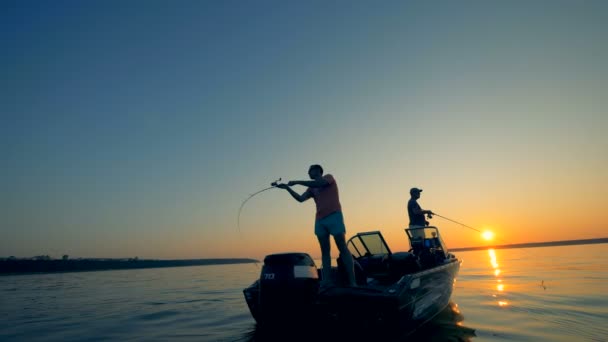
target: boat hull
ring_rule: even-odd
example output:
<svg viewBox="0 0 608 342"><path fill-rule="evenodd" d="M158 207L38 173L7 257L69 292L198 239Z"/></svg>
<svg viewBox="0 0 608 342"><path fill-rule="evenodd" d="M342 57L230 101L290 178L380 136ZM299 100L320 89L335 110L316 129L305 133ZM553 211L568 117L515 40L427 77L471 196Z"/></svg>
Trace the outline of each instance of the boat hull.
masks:
<svg viewBox="0 0 608 342"><path fill-rule="evenodd" d="M362 324L388 324L401 327L418 326L430 320L447 306L451 297L454 283L459 271L461 262L457 259L453 259L449 262L420 272L405 275L393 284L389 286L374 285L355 287L335 287L321 289L313 304L302 307L293 306L282 308L282 312L275 312L271 315L265 312L259 300L259 280L244 290L244 295L250 311L257 323L262 325L285 324L284 318L291 320L297 317L309 320L338 321L345 323Z"/></svg>

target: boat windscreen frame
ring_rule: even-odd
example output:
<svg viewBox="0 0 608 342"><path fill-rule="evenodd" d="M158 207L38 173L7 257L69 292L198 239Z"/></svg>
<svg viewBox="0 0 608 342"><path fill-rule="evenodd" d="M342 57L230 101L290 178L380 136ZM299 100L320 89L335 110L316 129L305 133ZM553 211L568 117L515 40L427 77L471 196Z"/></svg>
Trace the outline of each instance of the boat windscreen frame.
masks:
<svg viewBox="0 0 608 342"><path fill-rule="evenodd" d="M377 254L372 254L370 248L365 242L364 236L368 236L377 235L383 247L386 251L388 255L392 255L392 252L385 239L380 231L371 231L365 232L358 233L354 236L349 239L347 243L347 249L351 245L357 252L359 254L358 257L362 257L368 255L379 255ZM361 252L353 240L358 240L363 247L366 251L363 253Z"/></svg>

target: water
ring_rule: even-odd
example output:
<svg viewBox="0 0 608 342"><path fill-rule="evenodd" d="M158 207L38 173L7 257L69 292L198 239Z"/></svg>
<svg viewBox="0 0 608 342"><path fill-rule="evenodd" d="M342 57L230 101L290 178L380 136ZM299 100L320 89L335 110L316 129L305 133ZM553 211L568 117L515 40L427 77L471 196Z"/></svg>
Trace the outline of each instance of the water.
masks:
<svg viewBox="0 0 608 342"><path fill-rule="evenodd" d="M129 341L241 341L294 340L303 334L294 331L280 337L257 330L244 301L242 290L259 276L259 266L251 264L205 266L14 276L0 277L0 341L84 341L110 340ZM450 306L435 319L409 336L407 341L608 341L608 285L608 244L501 250L460 252L456 253L463 261ZM325 333L328 340L341 341L339 331ZM315 327L302 323L302 330L314 331ZM362 331L354 336L364 336Z"/></svg>

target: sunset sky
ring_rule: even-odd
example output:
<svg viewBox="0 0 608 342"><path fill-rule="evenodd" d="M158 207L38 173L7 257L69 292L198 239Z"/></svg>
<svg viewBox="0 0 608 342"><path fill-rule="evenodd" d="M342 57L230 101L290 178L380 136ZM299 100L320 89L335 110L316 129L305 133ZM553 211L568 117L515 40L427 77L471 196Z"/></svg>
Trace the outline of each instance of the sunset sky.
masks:
<svg viewBox="0 0 608 342"><path fill-rule="evenodd" d="M306 179L308 166L319 162L338 182L348 235L369 230L381 230L394 250L406 250L407 203L410 187L422 187L421 207L480 230L492 230L497 244L608 237L608 2L604 1L360 1L165 1L0 1L0 116L1 190L0 205L0 257L40 255L86 257L193 258L238 257L260 258L273 252L302 251L317 257L321 254L313 231L315 202L296 203L284 190L272 189L252 198L243 208L238 229L237 212L243 200L276 179ZM449 248L487 244L477 232L435 216L430 222L439 227Z"/></svg>

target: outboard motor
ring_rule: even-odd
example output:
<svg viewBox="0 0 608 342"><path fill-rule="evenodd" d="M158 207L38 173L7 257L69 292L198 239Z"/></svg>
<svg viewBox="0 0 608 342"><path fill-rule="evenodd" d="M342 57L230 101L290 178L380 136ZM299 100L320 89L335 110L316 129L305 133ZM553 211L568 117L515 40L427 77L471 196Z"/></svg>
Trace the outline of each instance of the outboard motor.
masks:
<svg viewBox="0 0 608 342"><path fill-rule="evenodd" d="M264 264L261 271L260 280L259 304L262 309L262 314L266 316L271 316L275 319L286 318L295 315L308 313L313 306L317 298L319 290L319 277L317 269L313 259L307 253L283 253L277 254L267 255L264 260Z"/></svg>

